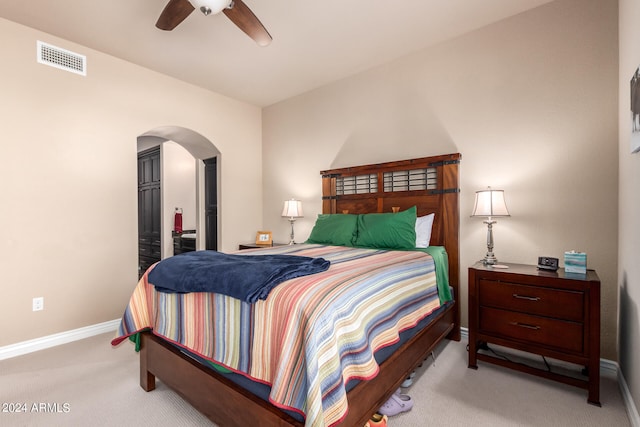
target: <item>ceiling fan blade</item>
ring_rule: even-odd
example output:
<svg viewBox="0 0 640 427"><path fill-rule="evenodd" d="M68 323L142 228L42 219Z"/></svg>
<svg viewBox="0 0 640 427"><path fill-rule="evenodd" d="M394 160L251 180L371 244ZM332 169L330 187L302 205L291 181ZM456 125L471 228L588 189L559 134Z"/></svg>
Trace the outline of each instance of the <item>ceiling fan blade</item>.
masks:
<svg viewBox="0 0 640 427"><path fill-rule="evenodd" d="M233 0L232 4L232 8L223 9L224 14L239 28L255 41L259 46L267 46L272 40L271 36L260 21L246 5L242 0Z"/></svg>
<svg viewBox="0 0 640 427"><path fill-rule="evenodd" d="M162 30L171 31L193 12L194 8L188 0L170 0L165 7L156 23L156 27Z"/></svg>

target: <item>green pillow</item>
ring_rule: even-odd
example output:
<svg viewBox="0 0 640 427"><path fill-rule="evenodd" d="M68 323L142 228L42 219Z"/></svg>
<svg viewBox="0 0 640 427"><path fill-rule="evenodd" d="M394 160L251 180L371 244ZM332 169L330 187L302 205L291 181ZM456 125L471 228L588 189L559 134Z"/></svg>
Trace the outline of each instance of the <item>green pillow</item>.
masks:
<svg viewBox="0 0 640 427"><path fill-rule="evenodd" d="M339 246L352 246L356 233L357 215L347 214L319 214L307 243L325 244Z"/></svg>
<svg viewBox="0 0 640 427"><path fill-rule="evenodd" d="M362 214L358 216L357 224L358 228L357 237L355 241L355 246L376 248L395 249L415 249L416 241L415 225L416 219L416 207L414 206L406 210L398 213L384 213Z"/></svg>

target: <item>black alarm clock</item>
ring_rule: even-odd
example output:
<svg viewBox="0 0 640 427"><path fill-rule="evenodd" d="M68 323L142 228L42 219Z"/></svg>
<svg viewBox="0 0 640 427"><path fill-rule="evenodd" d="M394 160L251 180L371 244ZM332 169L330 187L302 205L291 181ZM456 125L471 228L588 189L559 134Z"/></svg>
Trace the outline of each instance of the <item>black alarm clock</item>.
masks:
<svg viewBox="0 0 640 427"><path fill-rule="evenodd" d="M538 257L538 267L539 269L552 271L557 271L558 267L558 262L559 262L558 258L548 257Z"/></svg>

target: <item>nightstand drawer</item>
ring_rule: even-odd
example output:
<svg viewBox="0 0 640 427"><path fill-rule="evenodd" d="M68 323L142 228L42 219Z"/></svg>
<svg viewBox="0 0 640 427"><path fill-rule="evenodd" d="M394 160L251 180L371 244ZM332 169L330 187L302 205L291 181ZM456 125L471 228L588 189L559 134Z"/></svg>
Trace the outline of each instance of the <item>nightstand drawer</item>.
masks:
<svg viewBox="0 0 640 427"><path fill-rule="evenodd" d="M530 314L550 317L578 322L583 322L584 316L584 293L582 292L532 286L480 279L479 284L479 295L480 305L506 309Z"/></svg>
<svg viewBox="0 0 640 427"><path fill-rule="evenodd" d="M577 353L584 352L583 325L578 323L530 315L522 313L486 307L480 307L480 323L479 328L480 332L494 335L509 339L513 339Z"/></svg>

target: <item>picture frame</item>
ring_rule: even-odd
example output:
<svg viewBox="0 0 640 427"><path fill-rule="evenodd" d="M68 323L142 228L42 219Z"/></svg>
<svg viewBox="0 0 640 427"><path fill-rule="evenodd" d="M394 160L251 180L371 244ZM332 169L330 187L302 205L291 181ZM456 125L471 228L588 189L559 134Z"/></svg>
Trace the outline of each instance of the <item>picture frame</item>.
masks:
<svg viewBox="0 0 640 427"><path fill-rule="evenodd" d="M256 245L272 246L273 242L272 237L272 232L270 231L258 231L256 235L256 242L255 240Z"/></svg>

